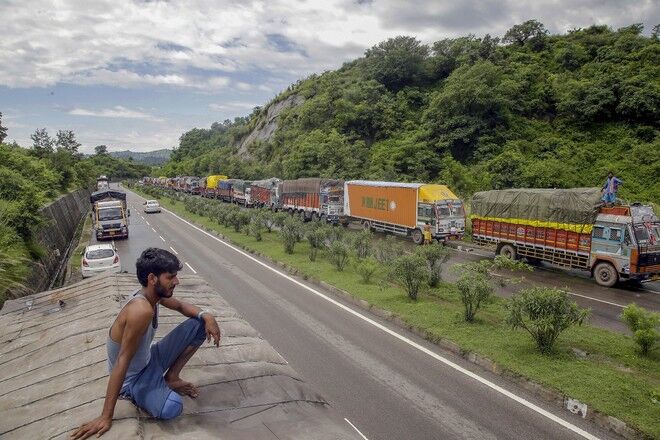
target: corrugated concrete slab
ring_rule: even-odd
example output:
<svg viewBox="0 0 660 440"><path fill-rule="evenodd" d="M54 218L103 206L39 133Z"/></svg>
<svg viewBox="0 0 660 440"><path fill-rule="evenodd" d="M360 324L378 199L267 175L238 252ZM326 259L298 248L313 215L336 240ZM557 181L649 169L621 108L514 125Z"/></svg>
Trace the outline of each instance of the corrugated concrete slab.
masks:
<svg viewBox="0 0 660 440"><path fill-rule="evenodd" d="M0 439L66 439L80 424L100 415L108 378L105 343L109 327L127 296L139 287L135 275L119 274L92 278L61 289L45 292L6 302L0 314ZM118 401L111 431L104 435L103 439L158 439L181 438L208 439L354 439L359 437L316 391L311 389L275 350L215 292L198 276L182 276L174 296L214 312L222 331L221 347L204 344L184 369L181 375L199 386L200 394L197 400L185 397L184 412L179 418L169 421L155 420L126 400ZM160 338L186 318L161 306L161 316L156 338Z"/></svg>

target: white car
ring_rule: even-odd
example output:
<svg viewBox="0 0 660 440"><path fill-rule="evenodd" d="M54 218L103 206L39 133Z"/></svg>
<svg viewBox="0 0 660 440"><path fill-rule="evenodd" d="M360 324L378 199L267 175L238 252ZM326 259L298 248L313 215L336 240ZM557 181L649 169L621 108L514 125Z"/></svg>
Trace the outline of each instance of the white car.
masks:
<svg viewBox="0 0 660 440"><path fill-rule="evenodd" d="M90 245L85 248L81 262L81 270L83 278L87 278L100 273L117 273L121 272L121 263L119 255L112 243L105 243L103 244Z"/></svg>
<svg viewBox="0 0 660 440"><path fill-rule="evenodd" d="M159 213L161 212L161 208L159 202L156 200L147 200L144 204L144 212L147 213Z"/></svg>

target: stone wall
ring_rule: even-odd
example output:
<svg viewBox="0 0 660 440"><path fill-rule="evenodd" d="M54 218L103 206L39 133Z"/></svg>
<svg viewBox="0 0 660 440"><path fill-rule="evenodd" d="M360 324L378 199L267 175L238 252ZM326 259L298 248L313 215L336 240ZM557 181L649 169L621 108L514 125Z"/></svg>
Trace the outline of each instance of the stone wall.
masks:
<svg viewBox="0 0 660 440"><path fill-rule="evenodd" d="M39 261L32 263L32 271L24 284L29 292L12 292L11 296L16 296L48 290L62 263L66 264L67 254L70 245L79 224L90 209L90 191L82 189L66 195L40 210L48 222L36 233L36 240L46 254Z"/></svg>

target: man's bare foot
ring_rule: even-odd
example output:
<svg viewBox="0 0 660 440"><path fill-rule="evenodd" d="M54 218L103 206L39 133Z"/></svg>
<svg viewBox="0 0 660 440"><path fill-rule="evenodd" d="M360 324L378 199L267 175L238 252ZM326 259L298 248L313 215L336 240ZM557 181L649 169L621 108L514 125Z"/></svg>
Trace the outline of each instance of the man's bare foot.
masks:
<svg viewBox="0 0 660 440"><path fill-rule="evenodd" d="M193 384L189 382L183 380L179 378L174 379L166 380L167 384L171 389L180 394L188 396L192 398L196 398L199 394L198 388Z"/></svg>

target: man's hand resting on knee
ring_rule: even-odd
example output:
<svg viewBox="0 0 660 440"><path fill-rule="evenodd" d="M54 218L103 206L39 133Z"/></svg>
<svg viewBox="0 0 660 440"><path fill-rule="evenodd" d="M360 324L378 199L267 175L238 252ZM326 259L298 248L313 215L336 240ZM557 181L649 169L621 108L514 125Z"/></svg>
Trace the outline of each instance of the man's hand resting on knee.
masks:
<svg viewBox="0 0 660 440"><path fill-rule="evenodd" d="M211 341L211 337L213 339L213 343L218 347L220 342L221 334L219 327L216 320L213 315L205 312L202 316L205 326L206 336L207 336L206 340L207 342Z"/></svg>

